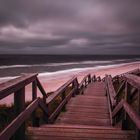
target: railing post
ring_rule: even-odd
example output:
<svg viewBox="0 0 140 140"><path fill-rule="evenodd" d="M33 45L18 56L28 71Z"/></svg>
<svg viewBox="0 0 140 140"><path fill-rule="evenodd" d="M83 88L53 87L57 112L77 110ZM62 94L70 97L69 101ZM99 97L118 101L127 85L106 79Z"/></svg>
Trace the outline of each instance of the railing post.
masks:
<svg viewBox="0 0 140 140"><path fill-rule="evenodd" d="M92 78L92 82L95 82L96 81L96 77L95 74Z"/></svg>
<svg viewBox="0 0 140 140"><path fill-rule="evenodd" d="M76 85L74 81L73 81L72 85L72 89L75 89ZM75 90L72 95L72 97L75 97L76 93Z"/></svg>
<svg viewBox="0 0 140 140"><path fill-rule="evenodd" d="M46 100L47 96L45 91L43 87L42 86L42 85L39 80L40 79L36 78L37 84L37 85L39 89L43 95L43 100L46 105Z"/></svg>
<svg viewBox="0 0 140 140"><path fill-rule="evenodd" d="M130 100L130 95L131 89L130 91L130 86L126 81L125 86L125 95L124 100L128 102L129 104ZM122 117L124 117L122 121L122 130L127 130L129 126L128 125L128 117L126 112L124 110L124 116Z"/></svg>
<svg viewBox="0 0 140 140"><path fill-rule="evenodd" d="M72 84L72 88L76 89L75 90L73 94L72 93L72 97L76 97L74 96L77 95L79 93L78 88L78 83L77 79L75 79Z"/></svg>
<svg viewBox="0 0 140 140"><path fill-rule="evenodd" d="M25 108L25 87L24 87L20 89L14 93L14 104L15 112L15 116L19 115ZM14 139L17 140L24 140L25 138L25 123L21 125L21 126L17 131L14 136Z"/></svg>
<svg viewBox="0 0 140 140"><path fill-rule="evenodd" d="M88 78L88 84L91 83L91 75L89 73Z"/></svg>
<svg viewBox="0 0 140 140"><path fill-rule="evenodd" d="M139 117L140 115L140 90L138 88L138 111L137 109L138 112ZM140 140L140 131L137 127L136 130L136 140Z"/></svg>
<svg viewBox="0 0 140 140"><path fill-rule="evenodd" d="M37 97L37 81L36 80L32 82L32 101L34 101ZM35 127L39 127L39 118L36 117L36 114L35 110L32 114L32 125Z"/></svg>
<svg viewBox="0 0 140 140"><path fill-rule="evenodd" d="M65 90L62 94L62 101L65 100L66 96L66 92ZM66 110L66 105L64 105L62 109L63 112L67 111Z"/></svg>
<svg viewBox="0 0 140 140"><path fill-rule="evenodd" d="M85 94L84 93L84 86L83 83L81 88L82 90L81 95Z"/></svg>
<svg viewBox="0 0 140 140"><path fill-rule="evenodd" d="M37 97L37 81L35 81L37 80L33 81L32 86L32 101L34 101Z"/></svg>
<svg viewBox="0 0 140 140"><path fill-rule="evenodd" d="M85 80L85 89L87 86L87 77Z"/></svg>

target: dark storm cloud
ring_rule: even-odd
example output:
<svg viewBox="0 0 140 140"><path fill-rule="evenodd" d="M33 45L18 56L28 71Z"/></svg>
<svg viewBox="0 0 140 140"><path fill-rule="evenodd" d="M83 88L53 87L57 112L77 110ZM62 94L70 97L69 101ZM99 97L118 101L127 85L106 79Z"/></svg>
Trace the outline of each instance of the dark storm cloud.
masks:
<svg viewBox="0 0 140 140"><path fill-rule="evenodd" d="M140 54L140 16L139 12L140 6L140 0L129 0L125 1L119 0L1 0L0 3L0 53L54 53L64 53L73 53L102 54L114 53L119 54Z"/></svg>

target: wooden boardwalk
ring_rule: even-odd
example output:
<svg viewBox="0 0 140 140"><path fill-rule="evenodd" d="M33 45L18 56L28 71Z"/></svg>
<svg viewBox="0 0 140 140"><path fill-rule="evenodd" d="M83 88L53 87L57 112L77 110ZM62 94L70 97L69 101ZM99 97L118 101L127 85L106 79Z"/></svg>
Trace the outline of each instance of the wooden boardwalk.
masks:
<svg viewBox="0 0 140 140"><path fill-rule="evenodd" d="M67 111L63 113L61 113L56 122L58 124L73 124L88 125L92 126L94 125L99 126L103 126L110 125L109 114L107 102L107 98L105 95L105 87L103 82L98 82L88 85L88 86L83 95L79 95L75 98L72 98L69 102L66 109Z"/></svg>
<svg viewBox="0 0 140 140"><path fill-rule="evenodd" d="M74 77L65 83L59 88L51 94L46 92L36 74L24 74L21 76L1 84L0 85L0 100L5 98L10 95L14 94L14 116L16 116L13 120L4 126L4 129L0 133L0 140L10 140L8 139L17 140L83 140L140 140L140 69L139 69L120 75L118 75L112 78L111 75L107 75L102 79L93 75L92 77L90 74L86 75L79 84L77 77ZM26 89L26 85L32 85L32 90L31 92L32 96L32 100L27 107L25 100ZM31 127L27 127L26 123L28 119L30 119ZM38 89L42 95L42 98L37 97ZM42 111L42 113L37 113L38 110Z"/></svg>
<svg viewBox="0 0 140 140"><path fill-rule="evenodd" d="M114 140L112 139L121 140L133 140L134 138L134 132L130 131L125 132L120 129L112 127L110 122L108 104L106 93L105 84L104 82L96 82L88 85L86 89L84 90L84 94L82 95L78 95L70 100L67 105L66 107L66 111L61 113L58 117L54 124L50 125L44 125L39 128L29 128L28 131L28 135L30 139L37 140L95 140L108 140L106 139Z"/></svg>

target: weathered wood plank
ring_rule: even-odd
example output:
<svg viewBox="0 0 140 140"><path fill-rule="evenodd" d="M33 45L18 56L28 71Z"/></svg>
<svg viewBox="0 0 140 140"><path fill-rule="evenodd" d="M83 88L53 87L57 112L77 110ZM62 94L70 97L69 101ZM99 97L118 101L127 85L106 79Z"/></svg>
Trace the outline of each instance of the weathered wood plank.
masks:
<svg viewBox="0 0 140 140"><path fill-rule="evenodd" d="M36 79L37 83L37 86L41 92L43 96L43 98L46 98L48 97L46 92L43 87L38 78ZM46 99L44 99L44 100L45 100Z"/></svg>
<svg viewBox="0 0 140 140"><path fill-rule="evenodd" d="M90 84L91 80L91 75L89 74L87 74L80 83L79 85L79 89L81 89L81 87L82 89L84 82L86 87L89 82ZM88 82L88 83L86 83L86 79Z"/></svg>
<svg viewBox="0 0 140 140"><path fill-rule="evenodd" d="M34 74L25 74L22 76L15 79L10 80L4 83L0 84L0 99L2 99L11 94L12 93L13 93L18 90L32 82L36 79L37 74L36 73Z"/></svg>
<svg viewBox="0 0 140 140"><path fill-rule="evenodd" d="M107 135L112 135L111 137L113 138L113 134L115 139L116 137L120 138L122 138L120 137L124 138L126 137L127 139L127 137L126 133L127 134L131 136L132 136L135 134L130 131L127 133L128 132L117 131L115 134L115 131L111 130L90 130L86 129L88 130L83 129L85 130L79 129L66 129L66 130L64 129L60 130L62 129L58 130L57 128L55 132L55 128L54 131L49 131L49 128L48 131L48 135L47 132L44 127L43 129L42 127L42 131L36 128L35 129L31 131L30 129L29 131L30 133L35 135L47 135L45 136L49 135L47 136L51 135L54 136L52 135L63 136L61 137L66 136L73 137L73 136L77 137L81 136L79 137L87 137L87 138L92 136L92 137L96 138L94 137L104 137L104 135L107 139ZM110 136L108 136L109 139Z"/></svg>
<svg viewBox="0 0 140 140"><path fill-rule="evenodd" d="M74 82L75 79L76 81L76 77L73 77L73 78L69 80L69 81L64 84L51 95L47 98L46 102L48 103L46 104L49 104L54 101L55 98L61 94L66 90L66 86L67 87Z"/></svg>
<svg viewBox="0 0 140 140"><path fill-rule="evenodd" d="M122 131L119 129L117 129L105 127L100 126L99 128L99 126L96 128L97 127L93 128L92 129L92 125L90 129L90 127L84 128L81 127L83 126L79 126L79 128L77 127L75 128L74 126L76 125L70 125L74 127L67 127L66 128L64 124L62 128L61 125L56 125L59 127L48 127L46 124L46 127L41 127L40 129L38 128L28 128L28 131L33 132L31 131L36 132L36 131L40 132L38 131L42 132L46 132L44 131L49 132L54 132L58 131L57 132L59 131L60 133L63 132L67 132L72 133L70 132L81 133L86 133L99 134L104 133L109 134L114 133L122 135L124 134L128 134L128 133L133 135L135 133L132 131L127 131L129 132L123 131ZM67 126L67 124L65 125Z"/></svg>
<svg viewBox="0 0 140 140"><path fill-rule="evenodd" d="M51 122L53 122L55 118L61 111L63 107L68 101L72 96L72 95L75 90L74 88L66 97L60 104L56 109L51 115L51 117L50 115L48 121Z"/></svg>
<svg viewBox="0 0 140 140"><path fill-rule="evenodd" d="M123 99L122 99L120 103L117 105L113 111L112 115L113 115L114 118L116 114L123 108L126 112L137 127L139 130L140 128L140 118L128 103Z"/></svg>
<svg viewBox="0 0 140 140"><path fill-rule="evenodd" d="M133 74L137 75L140 74L140 69L136 69L132 70L126 73L129 74Z"/></svg>
<svg viewBox="0 0 140 140"><path fill-rule="evenodd" d="M111 102L112 109L116 104L116 100L115 99L116 93L113 85L111 76L106 76L105 80L107 85L108 91L107 89Z"/></svg>
<svg viewBox="0 0 140 140"><path fill-rule="evenodd" d="M124 99L122 99L119 103L114 109L112 113L112 117L114 118L117 113L122 109L124 101Z"/></svg>
<svg viewBox="0 0 140 140"><path fill-rule="evenodd" d="M116 99L120 94L123 89L124 89L125 85L125 81L124 80L117 91L115 98Z"/></svg>
<svg viewBox="0 0 140 140"><path fill-rule="evenodd" d="M15 117L19 115L25 108L25 87L22 88L14 93L14 105L15 113ZM17 131L14 136L16 140L17 139L20 137L21 137L21 140L24 140L25 138L24 139L25 135L25 124L23 123Z"/></svg>
<svg viewBox="0 0 140 140"><path fill-rule="evenodd" d="M109 126L110 124L110 120L108 119L103 119L93 118L83 119L86 117L82 118L76 118L78 119L74 118L61 118L57 119L56 123L63 124L76 124L83 125L87 125L94 126L92 125L101 126Z"/></svg>
<svg viewBox="0 0 140 140"><path fill-rule="evenodd" d="M95 129L100 130L105 129L109 130L109 129L113 130L112 129L116 130L120 130L120 128L116 128L111 126L104 127L106 126L95 126L81 125L76 125L78 124L72 125L68 124L62 125L64 124L60 125L62 124L46 124L48 125L43 125L39 128L45 127L46 129L46 127L51 128L63 128L67 129L71 128L76 129L86 129L90 130L91 129Z"/></svg>
<svg viewBox="0 0 140 140"><path fill-rule="evenodd" d="M37 97L37 81L35 81L37 80L33 81L32 86L32 100L35 100Z"/></svg>
<svg viewBox="0 0 140 140"><path fill-rule="evenodd" d="M111 125L113 125L113 123L112 110L110 100L108 93L107 95L108 107L109 112L110 120ZM106 86L106 90L108 90L107 88ZM107 92L108 92L109 91L107 91Z"/></svg>
<svg viewBox="0 0 140 140"><path fill-rule="evenodd" d="M38 106L39 98L35 100L22 112L7 126L0 134L0 140L9 140L9 139L16 131L23 123L31 114L36 108Z"/></svg>
<svg viewBox="0 0 140 140"><path fill-rule="evenodd" d="M137 127L139 130L140 128L140 118L133 109L127 102L124 102L123 106L125 111L126 111L129 116L134 123Z"/></svg>
<svg viewBox="0 0 140 140"><path fill-rule="evenodd" d="M140 89L140 77L132 74L124 74L123 78L130 84L134 87L138 89Z"/></svg>

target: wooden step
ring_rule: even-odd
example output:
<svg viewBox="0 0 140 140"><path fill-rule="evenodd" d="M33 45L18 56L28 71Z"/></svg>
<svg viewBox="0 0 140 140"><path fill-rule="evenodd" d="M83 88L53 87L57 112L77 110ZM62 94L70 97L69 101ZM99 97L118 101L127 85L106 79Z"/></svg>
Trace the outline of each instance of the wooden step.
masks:
<svg viewBox="0 0 140 140"><path fill-rule="evenodd" d="M105 99L106 96L97 96L95 95L95 96L85 95L84 97L83 95L77 95L76 98L72 98L72 99L78 99L78 98L82 98L85 99L85 98L89 98L89 99L97 99L98 98L98 99L101 99L101 100L104 99L104 100L107 100ZM85 97L85 96L87 96Z"/></svg>
<svg viewBox="0 0 140 140"><path fill-rule="evenodd" d="M96 83L92 83L88 85L84 92L84 95L97 96L105 96L105 92L106 94L105 90L105 86L104 82L94 82Z"/></svg>
<svg viewBox="0 0 140 140"><path fill-rule="evenodd" d="M69 109L75 109L73 108L82 109L97 109L101 110L99 109L108 110L108 107L106 106L99 106L93 105L95 106L85 105L77 105L71 104L67 104L66 108Z"/></svg>
<svg viewBox="0 0 140 140"><path fill-rule="evenodd" d="M109 126L110 124L110 120L109 119L105 119L101 118L103 119L97 118L87 118L87 119L84 117L80 117L82 116L78 117L79 116L75 117L71 118L67 117L62 117L57 119L55 123L64 124L76 124L83 125L87 125L94 126L92 125L99 126Z"/></svg>
<svg viewBox="0 0 140 140"><path fill-rule="evenodd" d="M95 106L93 105L98 106L107 106L108 105L106 101L105 102L101 102L99 101L98 103L98 100L90 100L90 101L85 99L84 101L82 100L77 100L79 101L73 100L72 100L68 103L72 105L72 104L77 105L86 105Z"/></svg>
<svg viewBox="0 0 140 140"><path fill-rule="evenodd" d="M103 140L123 140L134 140L134 132L132 131L123 131L119 129L117 129L110 127L94 127L78 125L45 125L39 128L31 128L33 127L28 128L27 134L27 138L31 140L67 140Z"/></svg>
<svg viewBox="0 0 140 140"><path fill-rule="evenodd" d="M79 95L74 98L71 99L74 100L81 100L79 99L83 100L81 99L85 100L83 99L90 100L97 100L98 99L100 101L106 101L106 96L91 96L87 95L83 96L84 95Z"/></svg>
<svg viewBox="0 0 140 140"><path fill-rule="evenodd" d="M81 112L83 113L75 112L67 112L69 113L64 114L66 113L61 113L59 117L60 118L65 116L66 117L72 118L73 117L78 117L76 116L81 117L84 118L82 117L89 118L94 118L107 119L109 118L109 114L105 114L95 113L87 113Z"/></svg>
<svg viewBox="0 0 140 140"><path fill-rule="evenodd" d="M84 95L79 95L74 98L72 98L68 104L66 106L66 112L61 113L53 125L44 125L39 128L31 128L33 127L28 128L27 135L28 140L133 140L135 139L134 135L136 134L132 131L123 131L117 128L113 128L110 124L109 114L108 107L107 99L105 95L105 86L104 82L96 82L89 85L88 86L84 92Z"/></svg>

